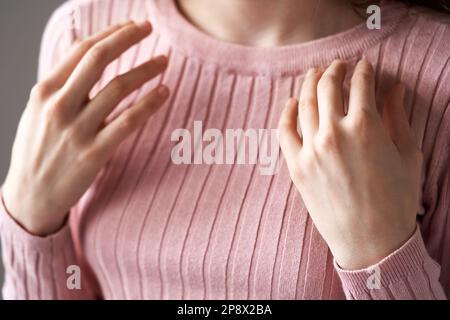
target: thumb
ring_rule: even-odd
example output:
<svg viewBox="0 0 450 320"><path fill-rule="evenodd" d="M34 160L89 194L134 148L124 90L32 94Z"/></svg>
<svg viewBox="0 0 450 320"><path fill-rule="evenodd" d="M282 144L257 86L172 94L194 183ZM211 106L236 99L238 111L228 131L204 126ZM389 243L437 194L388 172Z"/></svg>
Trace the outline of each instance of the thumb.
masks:
<svg viewBox="0 0 450 320"><path fill-rule="evenodd" d="M408 153L415 145L414 138L404 107L405 87L401 84L397 84L387 94L383 110L383 123L390 135L393 142L401 154Z"/></svg>

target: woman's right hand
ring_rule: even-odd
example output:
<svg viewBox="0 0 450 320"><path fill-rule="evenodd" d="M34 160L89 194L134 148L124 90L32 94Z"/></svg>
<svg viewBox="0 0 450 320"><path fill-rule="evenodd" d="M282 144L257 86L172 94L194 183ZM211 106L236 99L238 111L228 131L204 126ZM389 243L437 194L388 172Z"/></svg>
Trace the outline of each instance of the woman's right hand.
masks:
<svg viewBox="0 0 450 320"><path fill-rule="evenodd" d="M162 73L167 67L167 58L163 56L154 59L114 79L93 98L89 100L89 94L102 75L106 67L128 49L142 40L150 34L152 28L149 22L137 23L130 22L124 25L114 26L81 42L70 52L65 60L48 77L33 88L29 101L20 122L13 148L10 168L2 190L4 202L11 216L27 230L34 235L45 236L55 232L62 227L70 210L87 190L119 144L147 121L167 99L169 95L169 88L160 85L113 120L106 123L107 118L121 101L148 81Z"/></svg>

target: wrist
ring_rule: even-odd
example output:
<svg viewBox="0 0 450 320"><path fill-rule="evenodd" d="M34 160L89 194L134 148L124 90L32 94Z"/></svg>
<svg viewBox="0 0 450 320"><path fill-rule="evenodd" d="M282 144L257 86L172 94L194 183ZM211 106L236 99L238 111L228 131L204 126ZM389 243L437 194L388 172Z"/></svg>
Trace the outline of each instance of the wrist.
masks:
<svg viewBox="0 0 450 320"><path fill-rule="evenodd" d="M417 226L414 222L414 224L405 228L401 231L397 230L390 237L388 232L378 234L372 237L368 237L364 240L356 241L352 244L342 245L340 249L335 250L334 257L337 264L344 270L355 270L364 269L376 264L403 246L412 236L416 230Z"/></svg>
<svg viewBox="0 0 450 320"><path fill-rule="evenodd" d="M10 217L25 230L32 235L44 237L54 233L60 229L63 225L65 220L65 215L58 219L56 215L50 220L46 206L41 204L39 200L33 201L29 193L22 196L17 192L15 192L6 181L2 189L1 196L5 208Z"/></svg>

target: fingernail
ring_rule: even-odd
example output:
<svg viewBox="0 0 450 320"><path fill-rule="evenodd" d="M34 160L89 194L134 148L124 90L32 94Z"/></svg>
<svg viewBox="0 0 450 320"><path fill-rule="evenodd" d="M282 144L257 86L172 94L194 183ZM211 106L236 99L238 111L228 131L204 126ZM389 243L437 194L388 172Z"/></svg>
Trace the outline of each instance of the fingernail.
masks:
<svg viewBox="0 0 450 320"><path fill-rule="evenodd" d="M318 73L318 69L314 67L312 68L310 68L307 73L306 76L310 76L314 75Z"/></svg>
<svg viewBox="0 0 450 320"><path fill-rule="evenodd" d="M168 62L168 58L166 56L162 55L158 56L154 58L154 62L160 65L166 65Z"/></svg>
<svg viewBox="0 0 450 320"><path fill-rule="evenodd" d="M147 32L151 30L151 25L149 21L141 21L143 22L138 22L136 25L141 29L144 31L148 31Z"/></svg>
<svg viewBox="0 0 450 320"><path fill-rule="evenodd" d="M158 88L158 90L157 91L159 96L162 98L164 98L168 97L169 93L169 90L166 86L162 85Z"/></svg>
<svg viewBox="0 0 450 320"><path fill-rule="evenodd" d="M367 58L363 56L360 60L358 64L367 64L371 65Z"/></svg>

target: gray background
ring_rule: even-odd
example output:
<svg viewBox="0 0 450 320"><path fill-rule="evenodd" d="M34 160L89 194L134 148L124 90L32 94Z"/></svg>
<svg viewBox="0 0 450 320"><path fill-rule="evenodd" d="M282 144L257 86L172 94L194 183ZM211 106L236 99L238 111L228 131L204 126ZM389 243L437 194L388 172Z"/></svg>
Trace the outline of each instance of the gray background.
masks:
<svg viewBox="0 0 450 320"><path fill-rule="evenodd" d="M3 183L9 165L10 151L19 119L26 103L29 92L36 80L40 41L46 23L53 10L61 4L64 0L0 0L0 96L1 100L0 113L0 184ZM3 282L3 269L0 262L0 287Z"/></svg>

